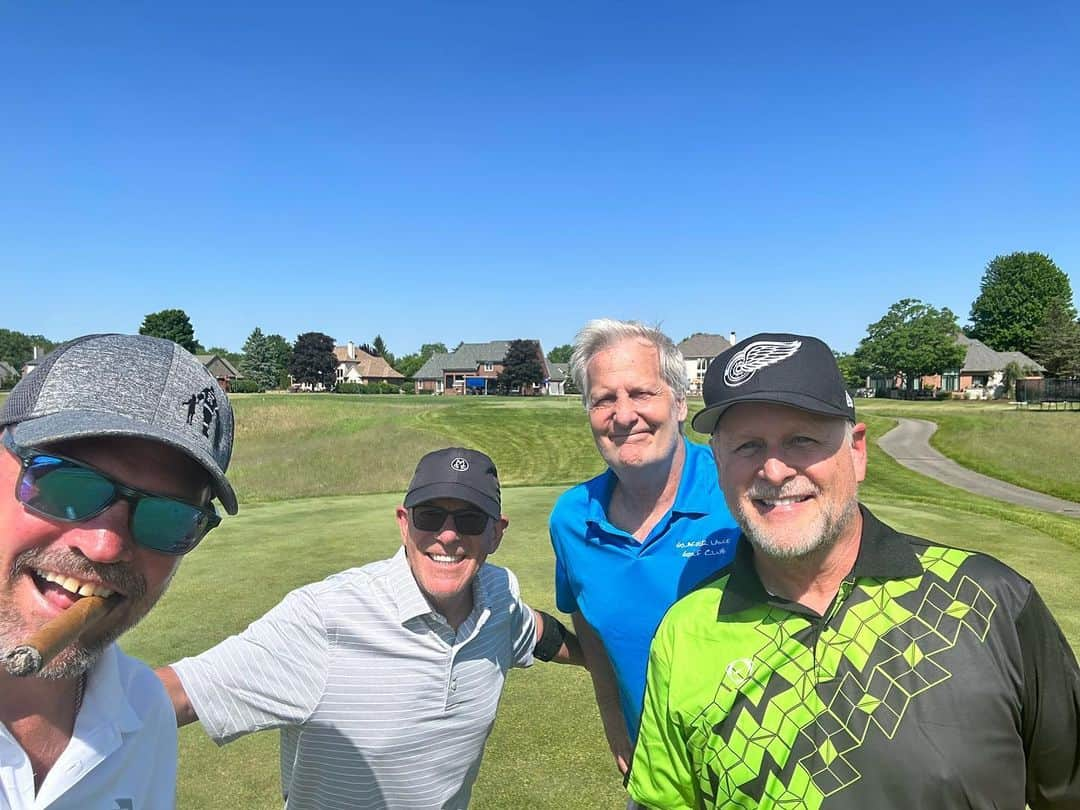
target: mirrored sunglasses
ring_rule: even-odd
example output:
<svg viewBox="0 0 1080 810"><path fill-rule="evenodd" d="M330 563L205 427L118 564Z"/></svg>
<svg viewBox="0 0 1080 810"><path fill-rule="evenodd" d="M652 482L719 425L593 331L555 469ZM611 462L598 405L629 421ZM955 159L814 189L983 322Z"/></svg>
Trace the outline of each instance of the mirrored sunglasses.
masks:
<svg viewBox="0 0 1080 810"><path fill-rule="evenodd" d="M448 516L452 517L455 530L458 534L469 535L477 535L482 533L486 527L490 516L482 511L474 508L467 508L456 510L449 510L435 506L422 505L412 508L412 519L415 527L423 531L437 532L442 529Z"/></svg>
<svg viewBox="0 0 1080 810"><path fill-rule="evenodd" d="M101 514L120 499L130 505L129 527L132 538L138 545L170 555L181 555L190 552L210 530L219 525L221 519L211 504L206 508L125 485L88 465L63 456L17 445L6 430L2 440L5 447L21 460L22 470L16 481L15 497L27 509L44 517L67 522L82 522Z"/></svg>

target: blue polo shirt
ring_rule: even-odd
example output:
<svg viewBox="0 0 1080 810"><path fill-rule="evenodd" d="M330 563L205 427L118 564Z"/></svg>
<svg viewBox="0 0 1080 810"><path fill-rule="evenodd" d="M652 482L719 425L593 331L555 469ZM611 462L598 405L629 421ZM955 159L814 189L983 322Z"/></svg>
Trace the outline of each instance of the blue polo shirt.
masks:
<svg viewBox="0 0 1080 810"><path fill-rule="evenodd" d="M710 449L684 440L686 457L677 493L672 507L641 544L629 533L607 522L606 510L617 478L610 470L565 492L557 501L550 519L550 534L556 558L555 584L558 609L569 614L578 610L603 640L617 679L622 709L632 741L636 740L644 694L649 644L667 609L697 584L730 561L740 532L725 503Z"/></svg>

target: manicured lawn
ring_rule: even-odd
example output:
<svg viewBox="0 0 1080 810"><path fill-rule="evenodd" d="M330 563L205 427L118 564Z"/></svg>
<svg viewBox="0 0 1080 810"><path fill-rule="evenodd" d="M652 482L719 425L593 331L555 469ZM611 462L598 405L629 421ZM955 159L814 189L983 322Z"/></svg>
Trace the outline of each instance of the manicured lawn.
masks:
<svg viewBox="0 0 1080 810"><path fill-rule="evenodd" d="M930 441L938 450L963 465L987 475L1025 487L1080 503L1080 411L1017 409L1010 404L972 402L914 403L886 400L859 400L856 404L859 413L921 418L936 422L940 427Z"/></svg>
<svg viewBox="0 0 1080 810"><path fill-rule="evenodd" d="M243 505L240 515L228 519L184 564L159 607L123 640L126 649L156 665L203 650L260 615L293 588L341 569L391 555L399 543L393 512L421 451L455 442L479 446L494 455L505 481L529 485L505 487L504 501L512 525L494 561L517 572L525 598L537 607L553 611L552 556L545 523L551 506L568 481L580 480L600 468L578 401L472 400L465 402L416 397L236 397L241 427L235 473ZM512 808L623 808L626 798L606 748L587 675L578 669L538 664L529 671L512 671L475 791L473 806L485 810ZM971 496L909 472L872 445L869 477L861 493L871 508L898 528L962 547L989 551L1015 566L1038 585L1075 648L1080 645L1080 521L1034 512ZM257 733L219 750L196 725L181 731L180 808L279 808L277 733ZM864 414L874 439L890 428L894 420L865 408ZM335 494L329 497L292 497L314 482Z"/></svg>

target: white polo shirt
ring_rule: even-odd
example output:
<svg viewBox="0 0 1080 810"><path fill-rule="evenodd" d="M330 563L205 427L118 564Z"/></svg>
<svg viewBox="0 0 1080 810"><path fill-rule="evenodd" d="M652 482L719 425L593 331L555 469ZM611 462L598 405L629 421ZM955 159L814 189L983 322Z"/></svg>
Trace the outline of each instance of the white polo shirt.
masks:
<svg viewBox="0 0 1080 810"><path fill-rule="evenodd" d="M517 580L509 570L484 564L473 583L474 610L456 632L426 601L413 578L403 549L390 559L351 569L295 591L247 629L202 654L173 665L207 733L220 744L258 729L281 728L282 789L288 809L331 808L458 809L467 806L509 667L531 665L536 626L532 612L520 599Z"/></svg>
<svg viewBox="0 0 1080 810"><path fill-rule="evenodd" d="M122 653L116 645L109 645L91 670L70 742L47 775L36 796L31 761L4 725L0 723L0 808L16 810L82 810L105 808L109 810L161 810L175 807L177 740L175 713L161 683L148 667Z"/></svg>

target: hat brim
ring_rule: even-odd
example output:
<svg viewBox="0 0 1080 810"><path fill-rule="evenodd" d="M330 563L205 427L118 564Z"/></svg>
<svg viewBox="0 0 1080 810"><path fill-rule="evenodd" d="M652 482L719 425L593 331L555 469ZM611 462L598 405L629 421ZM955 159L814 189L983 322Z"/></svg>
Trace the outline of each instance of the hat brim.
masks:
<svg viewBox="0 0 1080 810"><path fill-rule="evenodd" d="M103 437L128 437L160 442L181 452L202 466L210 476L212 491L229 515L235 515L238 510L236 494L216 460L208 453L185 443L182 438L160 428L116 414L82 410L67 410L61 412L26 420L9 426L15 441L23 446L36 446L68 440Z"/></svg>
<svg viewBox="0 0 1080 810"><path fill-rule="evenodd" d="M475 506L497 521L501 516L501 505L498 501L460 482L445 481L426 484L411 490L407 494L404 501L404 505L409 508L439 498L450 498L464 501Z"/></svg>
<svg viewBox="0 0 1080 810"><path fill-rule="evenodd" d="M692 418L691 425L695 431L705 434L712 434L725 411L735 405L745 402L760 402L784 405L808 412L855 421L854 409L840 408L833 404L799 392L758 392L734 397L701 410Z"/></svg>

